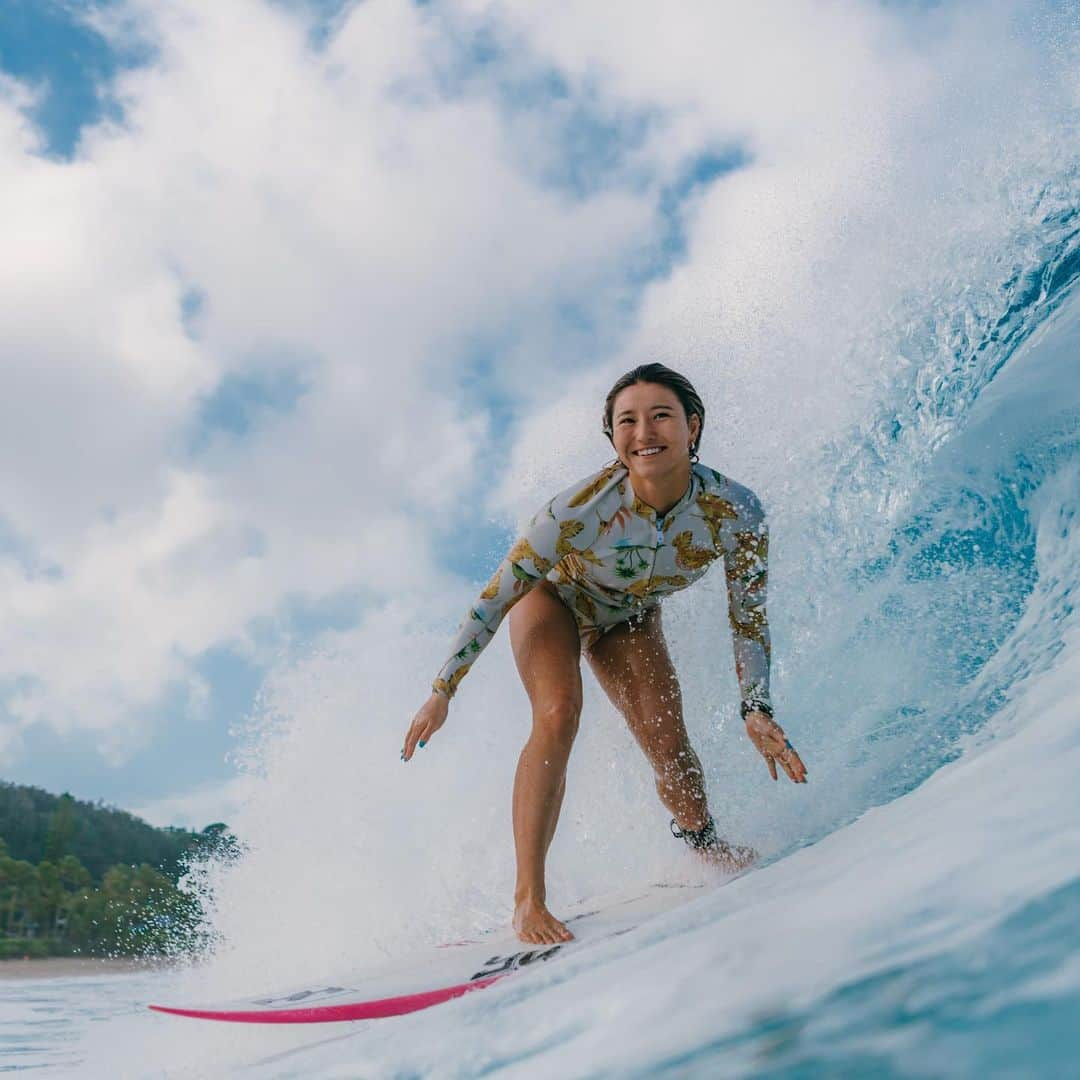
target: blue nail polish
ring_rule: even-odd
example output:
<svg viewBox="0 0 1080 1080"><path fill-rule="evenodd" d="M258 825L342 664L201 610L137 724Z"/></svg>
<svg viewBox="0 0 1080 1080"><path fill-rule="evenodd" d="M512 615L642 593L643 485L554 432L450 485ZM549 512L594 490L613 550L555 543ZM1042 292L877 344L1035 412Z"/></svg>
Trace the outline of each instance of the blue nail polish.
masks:
<svg viewBox="0 0 1080 1080"><path fill-rule="evenodd" d="M420 740L419 745L420 748L424 748L426 744L425 741L421 741Z"/></svg>

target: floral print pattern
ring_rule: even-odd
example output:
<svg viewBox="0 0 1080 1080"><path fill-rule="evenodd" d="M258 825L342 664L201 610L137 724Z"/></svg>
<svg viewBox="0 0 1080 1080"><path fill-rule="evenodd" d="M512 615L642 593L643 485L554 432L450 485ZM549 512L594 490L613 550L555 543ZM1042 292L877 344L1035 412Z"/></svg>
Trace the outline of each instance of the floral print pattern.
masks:
<svg viewBox="0 0 1080 1080"><path fill-rule="evenodd" d="M653 508L634 495L626 468L617 462L552 498L535 514L469 612L453 644L451 654L433 683L434 689L450 697L511 608L542 580L550 581L575 618L584 648L590 648L606 631L643 613L665 596L691 585L719 558L724 562L737 675L743 702L769 705L770 640L765 605L767 574L768 534L762 506L752 491L712 469L695 463L685 496L659 520Z"/></svg>

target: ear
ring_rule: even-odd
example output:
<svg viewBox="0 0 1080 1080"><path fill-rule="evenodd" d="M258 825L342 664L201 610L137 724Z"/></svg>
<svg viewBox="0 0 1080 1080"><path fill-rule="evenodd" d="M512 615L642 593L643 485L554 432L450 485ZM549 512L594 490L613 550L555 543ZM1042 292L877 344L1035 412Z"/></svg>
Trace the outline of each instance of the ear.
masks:
<svg viewBox="0 0 1080 1080"><path fill-rule="evenodd" d="M698 440L701 430L701 424L700 417L694 413L689 419L688 425L690 438L691 447Z"/></svg>

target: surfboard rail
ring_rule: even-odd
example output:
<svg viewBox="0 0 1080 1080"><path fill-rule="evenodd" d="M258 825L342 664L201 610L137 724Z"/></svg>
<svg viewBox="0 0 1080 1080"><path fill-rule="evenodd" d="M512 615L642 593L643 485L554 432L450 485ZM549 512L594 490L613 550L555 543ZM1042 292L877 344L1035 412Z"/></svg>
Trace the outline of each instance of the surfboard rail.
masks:
<svg viewBox="0 0 1080 1080"><path fill-rule="evenodd" d="M220 1010L176 1007L150 1004L148 1008L156 1012L197 1019L246 1023L285 1024L336 1022L384 1018L402 1015L428 1008L461 996L471 991L487 987L504 977L504 973L478 980L421 992L361 1002L352 1002L284 1009L240 1010Z"/></svg>

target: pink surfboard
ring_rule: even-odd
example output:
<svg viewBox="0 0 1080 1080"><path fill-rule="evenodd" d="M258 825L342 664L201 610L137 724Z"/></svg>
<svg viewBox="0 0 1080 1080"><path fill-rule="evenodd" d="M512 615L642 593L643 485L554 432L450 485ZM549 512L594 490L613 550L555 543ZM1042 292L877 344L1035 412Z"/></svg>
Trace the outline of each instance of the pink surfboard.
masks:
<svg viewBox="0 0 1080 1080"><path fill-rule="evenodd" d="M363 976L328 985L304 987L278 994L265 995L214 1005L190 1006L150 1005L151 1010L172 1015L225 1022L296 1024L365 1020L397 1016L428 1008L483 988L526 969L630 931L642 923L700 894L701 885L652 886L648 892L609 898L585 906L566 920L575 935L575 941L557 945L527 946L510 935L496 935L484 941L458 943L433 949L431 953L411 957Z"/></svg>

